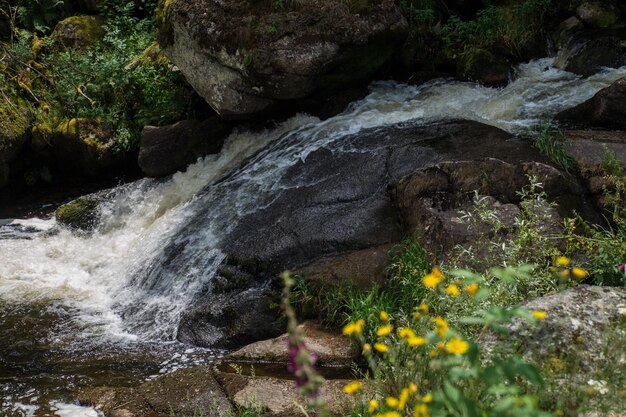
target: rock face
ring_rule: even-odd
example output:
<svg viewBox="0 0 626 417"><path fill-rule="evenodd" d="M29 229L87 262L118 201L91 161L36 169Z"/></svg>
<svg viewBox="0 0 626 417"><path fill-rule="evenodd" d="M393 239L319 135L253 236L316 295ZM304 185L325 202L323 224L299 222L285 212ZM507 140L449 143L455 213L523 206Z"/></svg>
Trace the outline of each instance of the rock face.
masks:
<svg viewBox="0 0 626 417"><path fill-rule="evenodd" d="M502 130L471 121L451 121L427 126L404 124L366 131L342 138L341 148L323 147L309 153L306 159L294 163L273 187L278 190L269 203L239 218L222 238L220 247L227 258L214 281L221 283L219 292L210 290L183 316L177 337L186 343L229 348L279 335L284 328L274 322L278 314L269 307L272 303L272 279L285 270L303 270L312 265L322 273L328 266L352 259L349 263L356 263L359 255L368 256L375 250L399 243L403 237L429 229L429 233L445 233L445 224L420 221L419 209L413 204L414 198L430 198L430 212L455 213L463 206L448 204L446 196L462 196L475 189L500 200L498 204L515 203L515 191L527 184L526 174L535 173L553 198L566 197L576 200L579 190L566 175L548 165L528 141L518 140ZM182 264L184 254L180 249L194 244L193 237L185 237L163 248L163 269ZM206 213L198 213L181 236L193 235L194 230L202 229ZM369 270L374 272L385 260L381 255ZM413 177L428 174L421 185ZM243 340L249 332L256 337Z"/></svg>
<svg viewBox="0 0 626 417"><path fill-rule="evenodd" d="M533 300L522 306L530 310L541 310L547 312L547 318L536 326L532 326L525 322L516 322L509 326L510 334L510 342L500 345L498 336L490 334L482 338L482 345L490 350L497 346L501 349L507 347L516 352L520 352L528 359L540 363L552 356L576 355L578 359L577 368L581 373L590 374L607 360L611 362L613 367L624 369L626 357L622 348L619 357L606 357L603 351L603 342L608 332L622 328L626 322L626 290L618 287L601 287L582 285ZM609 341L617 346L623 346L624 335L622 330L621 340Z"/></svg>
<svg viewBox="0 0 626 417"><path fill-rule="evenodd" d="M626 76L616 81L608 87L601 90L590 99L572 108L563 111L556 116L557 120L563 121L571 124L607 128L612 128L626 130Z"/></svg>
<svg viewBox="0 0 626 417"><path fill-rule="evenodd" d="M72 201L59 207L54 213L58 223L74 229L87 230L94 228L98 220L99 215L98 204L98 200L87 196Z"/></svg>
<svg viewBox="0 0 626 417"><path fill-rule="evenodd" d="M173 125L161 127L147 126L142 130L138 163L145 175L152 177L163 177L184 169L191 163L195 162L199 157L219 152L225 138L230 131L231 126L221 121L218 116L202 122L194 120L184 120Z"/></svg>
<svg viewBox="0 0 626 417"><path fill-rule="evenodd" d="M178 67L195 90L222 116L240 117L269 110L282 102L305 97L318 93L325 95L354 84L367 81L386 60L406 36L408 28L406 21L392 0L369 1L370 6L354 9L347 6L339 7L333 2L304 1L283 3L289 12L274 10L275 4L269 1L226 0L194 1L170 0L161 2L158 14L159 24L158 40L167 56Z"/></svg>

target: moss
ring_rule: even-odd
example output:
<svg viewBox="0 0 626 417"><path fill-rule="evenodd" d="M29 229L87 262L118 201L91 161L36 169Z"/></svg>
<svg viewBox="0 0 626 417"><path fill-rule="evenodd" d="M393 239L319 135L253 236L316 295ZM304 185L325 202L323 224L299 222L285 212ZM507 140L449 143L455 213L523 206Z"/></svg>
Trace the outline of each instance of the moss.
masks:
<svg viewBox="0 0 626 417"><path fill-rule="evenodd" d="M32 119L29 108L21 102L14 98L10 92L0 88L0 159L9 162L15 157L26 140L30 132L30 126Z"/></svg>
<svg viewBox="0 0 626 417"><path fill-rule="evenodd" d="M103 25L105 20L101 17L95 16L73 16L65 19L58 23L50 37L55 40L56 45L61 49L70 48L82 48L90 45L102 39L105 35L105 31Z"/></svg>
<svg viewBox="0 0 626 417"><path fill-rule="evenodd" d="M174 34L172 26L168 23L167 16L168 12L173 0L159 0L156 13L157 31L157 41L162 47L166 47L173 44L174 38Z"/></svg>
<svg viewBox="0 0 626 417"><path fill-rule="evenodd" d="M82 197L59 207L55 212L55 216L58 222L63 225L73 229L84 230L90 230L94 228L97 222L99 216L97 200L86 197Z"/></svg>

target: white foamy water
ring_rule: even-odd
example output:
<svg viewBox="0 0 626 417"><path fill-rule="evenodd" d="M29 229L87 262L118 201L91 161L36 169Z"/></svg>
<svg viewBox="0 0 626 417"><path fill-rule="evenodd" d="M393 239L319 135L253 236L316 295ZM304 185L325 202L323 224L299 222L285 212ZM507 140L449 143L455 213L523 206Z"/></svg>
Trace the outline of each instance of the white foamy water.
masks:
<svg viewBox="0 0 626 417"><path fill-rule="evenodd" d="M199 232L195 244L205 250L190 253L185 273L174 272L170 279L151 280L148 275L158 273L149 267L161 254L163 242L173 240L194 213L198 193L210 184L222 178L249 158L258 153L237 175L223 194L215 193L215 210L215 220L233 219L270 202L277 178L290 166L316 149L362 129L415 120L431 121L446 118L464 118L483 122L520 134L561 110L582 102L626 73L626 67L606 71L585 79L550 67L552 59L543 59L519 66L515 81L500 90L465 82L437 80L418 87L389 82L372 83L371 92L364 100L353 103L346 112L323 122L308 116L296 116L271 130L260 132L237 132L229 137L221 154L207 157L165 181L143 180L113 190L102 207L102 221L97 232L82 237L64 229L55 229L53 219L35 219L15 221L0 227L0 298L5 303L48 303L65 306L72 311L68 335L58 334L59 340L66 336L75 338L77 330L91 338L102 336L131 340L138 338L170 339L174 336L178 318L191 299L211 278L211 273L224 259L215 242L220 238L214 234L225 229L210 227ZM125 317L132 317L133 324L129 326Z"/></svg>

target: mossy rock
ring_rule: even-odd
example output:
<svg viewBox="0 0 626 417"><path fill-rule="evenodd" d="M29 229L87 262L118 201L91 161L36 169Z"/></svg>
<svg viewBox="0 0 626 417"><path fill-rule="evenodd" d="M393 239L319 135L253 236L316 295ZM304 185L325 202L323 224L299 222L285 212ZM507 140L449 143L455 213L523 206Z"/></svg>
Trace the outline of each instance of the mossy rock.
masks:
<svg viewBox="0 0 626 417"><path fill-rule="evenodd" d="M124 155L116 151L113 139L114 130L109 126L96 120L87 118L74 118L61 123L53 130L51 139L52 153L56 158L60 168L66 170L79 170L83 173L89 175L99 174L104 169L116 164Z"/></svg>
<svg viewBox="0 0 626 417"><path fill-rule="evenodd" d="M97 16L72 16L60 21L56 26L51 36L54 41L54 48L58 50L75 49L81 49L89 46L101 40L105 36L104 23L104 18Z"/></svg>
<svg viewBox="0 0 626 417"><path fill-rule="evenodd" d="M57 208L55 212L55 216L58 223L72 229L83 230L92 230L96 225L99 219L98 200L88 197L81 197Z"/></svg>
<svg viewBox="0 0 626 417"><path fill-rule="evenodd" d="M14 98L10 91L3 89L0 98L0 163L8 164L18 156L22 148L29 138L31 129L32 115L26 104Z"/></svg>
<svg viewBox="0 0 626 417"><path fill-rule="evenodd" d="M605 28L612 26L618 21L619 14L615 7L605 2L594 1L592 2L586 2L580 5L576 10L578 17L586 24L592 27Z"/></svg>
<svg viewBox="0 0 626 417"><path fill-rule="evenodd" d="M507 84L509 75L511 71L511 63L505 58L485 50L479 49L475 49L461 55L457 63L457 73L464 77L488 86L501 86Z"/></svg>

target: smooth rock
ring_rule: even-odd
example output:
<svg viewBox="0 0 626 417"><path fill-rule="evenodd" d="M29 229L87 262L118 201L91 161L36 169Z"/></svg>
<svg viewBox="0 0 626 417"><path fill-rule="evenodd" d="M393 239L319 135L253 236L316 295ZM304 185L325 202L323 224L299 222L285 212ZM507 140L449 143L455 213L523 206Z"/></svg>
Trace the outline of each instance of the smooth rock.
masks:
<svg viewBox="0 0 626 417"><path fill-rule="evenodd" d="M215 376L221 383L228 396L235 406L242 407L254 407L265 411L264 415L274 417L284 417L305 416L302 407L306 410L306 399L298 395L294 380L279 379L264 377L251 377L227 373L219 373ZM320 394L321 399L326 400L331 416L344 416L355 405L355 397L344 393L341 388L351 381L347 380L326 380Z"/></svg>
<svg viewBox="0 0 626 417"><path fill-rule="evenodd" d="M603 173L601 167L604 161L610 157L615 157L619 165L626 171L626 132L618 131L594 131L570 130L565 132L566 139L564 143L565 150L574 158L584 177L589 177Z"/></svg>
<svg viewBox="0 0 626 417"><path fill-rule="evenodd" d="M626 65L626 55L622 42L624 38L624 29L612 31L598 30L586 30L574 31L569 39L558 52L554 62L554 67L567 71L584 76L589 76L601 71L604 67L617 68Z"/></svg>
<svg viewBox="0 0 626 417"><path fill-rule="evenodd" d="M298 326L303 330L305 337L304 341L309 351L317 355L317 363L322 366L327 365L349 365L358 353L348 337L343 336L336 331L332 332L323 328L319 323L308 321ZM250 344L226 356L225 360L256 362L276 362L287 363L289 359L288 352L288 343L289 335L285 333L279 337Z"/></svg>

